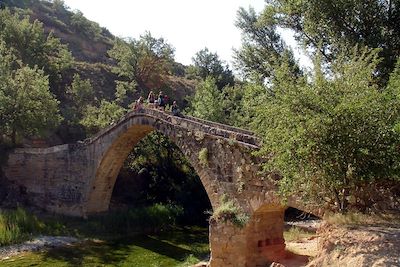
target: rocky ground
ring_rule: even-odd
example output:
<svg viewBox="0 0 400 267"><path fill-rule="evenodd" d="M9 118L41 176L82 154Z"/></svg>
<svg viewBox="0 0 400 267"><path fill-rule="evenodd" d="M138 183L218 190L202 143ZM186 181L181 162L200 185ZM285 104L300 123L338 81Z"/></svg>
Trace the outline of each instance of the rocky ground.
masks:
<svg viewBox="0 0 400 267"><path fill-rule="evenodd" d="M1 247L0 248L0 261L6 259L24 252L35 251L39 251L45 249L65 246L72 245L82 241L74 237L60 236L41 236L29 241L19 244Z"/></svg>
<svg viewBox="0 0 400 267"><path fill-rule="evenodd" d="M318 252L315 258L307 265L308 267L331 266L351 267L355 266L359 267L400 266L400 228L396 227L382 226L335 226L327 224L323 224L317 232L319 236L318 248Z"/></svg>
<svg viewBox="0 0 400 267"><path fill-rule="evenodd" d="M320 223L317 221L304 221L302 222L290 222L286 224L289 226L295 226L310 231L316 230L315 234L301 239L286 242L287 256L279 262L270 265L276 267L336 267L396 267L400 266L400 227L395 225L358 225L348 226L334 225L326 223Z"/></svg>

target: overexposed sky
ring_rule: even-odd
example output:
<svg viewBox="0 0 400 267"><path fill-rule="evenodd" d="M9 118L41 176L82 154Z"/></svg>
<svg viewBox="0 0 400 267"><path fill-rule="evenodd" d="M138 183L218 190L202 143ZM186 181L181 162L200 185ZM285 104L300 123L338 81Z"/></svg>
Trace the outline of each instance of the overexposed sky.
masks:
<svg viewBox="0 0 400 267"><path fill-rule="evenodd" d="M146 31L150 31L153 36L158 38L162 37L175 48L175 60L186 65L192 63L191 58L200 50L206 47L213 52L217 52L220 58L231 65L232 47L240 47L240 31L234 25L239 7L247 8L251 6L259 13L265 5L264 0L115 0L111 1L99 0L64 0L65 4L72 10L78 9L89 19L98 22L102 27L106 27L112 33L120 37L130 37L137 38Z"/></svg>
<svg viewBox="0 0 400 267"><path fill-rule="evenodd" d="M99 23L101 27L105 27L113 34L120 37L128 37L137 38L146 31L150 31L154 38L162 37L175 48L175 60L186 65L193 63L191 59L197 52L206 47L212 52L216 52L223 61L227 62L232 68L232 48L239 48L241 43L241 31L234 25L237 18L237 12L240 6L247 9L251 6L258 12L262 11L265 5L265 0L115 0L111 1L99 0L64 0L65 4L72 10L80 10L89 19ZM294 42L287 39L288 43Z"/></svg>

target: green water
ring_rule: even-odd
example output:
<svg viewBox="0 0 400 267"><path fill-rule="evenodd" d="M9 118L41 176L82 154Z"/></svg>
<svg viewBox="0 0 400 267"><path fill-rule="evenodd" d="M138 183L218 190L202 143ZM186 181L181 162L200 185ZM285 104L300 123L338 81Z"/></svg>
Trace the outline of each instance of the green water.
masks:
<svg viewBox="0 0 400 267"><path fill-rule="evenodd" d="M175 229L167 232L155 235L140 235L104 241L88 241L75 246L53 249L46 252L34 253L25 253L0 262L0 266L14 266L18 267L29 266L121 266L148 267L160 267L187 266L195 263L207 257L209 251L208 244L208 232L206 228L192 227L185 227Z"/></svg>

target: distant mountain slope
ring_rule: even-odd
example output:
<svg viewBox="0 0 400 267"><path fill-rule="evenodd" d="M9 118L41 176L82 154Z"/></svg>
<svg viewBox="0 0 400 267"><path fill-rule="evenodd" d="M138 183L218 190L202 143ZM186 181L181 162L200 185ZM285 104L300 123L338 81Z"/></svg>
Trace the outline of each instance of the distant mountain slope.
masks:
<svg viewBox="0 0 400 267"><path fill-rule="evenodd" d="M74 12L67 9L63 2L58 0L52 2L36 0L1 0L5 6L12 8L17 8L24 9L26 14L30 15L32 20L36 19L42 22L46 33L54 32L54 35L61 39L63 43L67 44L73 55L77 61L83 61L93 63L99 62L103 63L112 64L112 62L107 55L107 51L112 47L112 41L115 37L106 29L100 27L98 23L86 19L80 11Z"/></svg>
<svg viewBox="0 0 400 267"><path fill-rule="evenodd" d="M46 34L51 34L60 39L61 43L66 44L74 57L74 64L70 69L62 73L62 80L53 86L51 90L57 97L60 102L60 109L62 114L68 113L71 108L71 102L68 98L67 88L70 86L73 80L74 74L79 74L82 79L89 79L94 91L94 106L102 100L112 101L115 99L116 85L116 81L123 79L113 72L116 62L108 56L108 51L113 47L115 36L110 33L106 28L100 27L98 23L86 19L82 13L77 10L71 11L62 0L0 0L0 8L6 7L22 15L28 15L31 21L37 20L41 22ZM186 66L176 62L174 62L171 70L172 74L165 77L163 85L157 87L162 89L169 96L171 100L176 100L183 109L187 104L187 97L194 94L196 84L196 80L191 80L184 78L185 74ZM76 129L76 126L72 126L66 118L60 127L57 131L56 135L60 137L62 141L55 141L55 143L68 142L84 138L83 129ZM132 94L128 94L125 103L131 103L141 95L147 97L148 92L155 88L141 88L138 86L137 90Z"/></svg>
<svg viewBox="0 0 400 267"><path fill-rule="evenodd" d="M77 64L72 72L79 73L83 78L91 80L94 88L99 97L104 96L110 98L114 95L115 81L118 77L110 71L116 63L108 56L107 51L112 48L115 36L110 33L106 28L100 27L98 23L86 19L80 11L72 11L66 6L62 0L55 0L51 1L43 0L0 0L0 3L11 8L20 9L19 12L29 15L32 21L36 19L42 22L46 33L53 32L56 37L60 38L61 42L68 45L76 61L81 63ZM185 103L186 96L194 94L195 81L184 79L185 66L176 62L173 69L173 76L168 77L166 87L173 87L177 86L184 90L177 90L177 88L170 88L171 93L176 93L175 97L181 105ZM65 79L65 84L69 84L74 74L72 73ZM137 94L146 94L148 90L142 90L139 88Z"/></svg>

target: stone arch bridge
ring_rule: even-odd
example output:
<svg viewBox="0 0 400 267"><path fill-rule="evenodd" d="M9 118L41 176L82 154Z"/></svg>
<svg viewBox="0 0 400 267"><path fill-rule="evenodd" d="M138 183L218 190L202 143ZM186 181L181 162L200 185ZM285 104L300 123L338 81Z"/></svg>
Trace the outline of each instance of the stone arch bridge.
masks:
<svg viewBox="0 0 400 267"><path fill-rule="evenodd" d="M129 112L117 122L91 138L81 142L45 148L19 148L12 152L4 169L6 177L25 191L33 204L52 212L76 216L84 216L94 213L107 211L117 176L126 158L133 148L141 139L154 130L158 131L170 138L180 149L195 169L207 193L214 211L221 205L222 195L234 202L250 218L245 227L240 228L228 221L210 222L211 267L234 266L243 267L262 266L280 257L285 247L283 236L284 208L275 194L276 188L271 178L260 175L259 159L253 156L252 152L258 148L259 140L249 131L190 117L181 118L153 109L146 109L141 112ZM204 154L199 160L200 153Z"/></svg>

